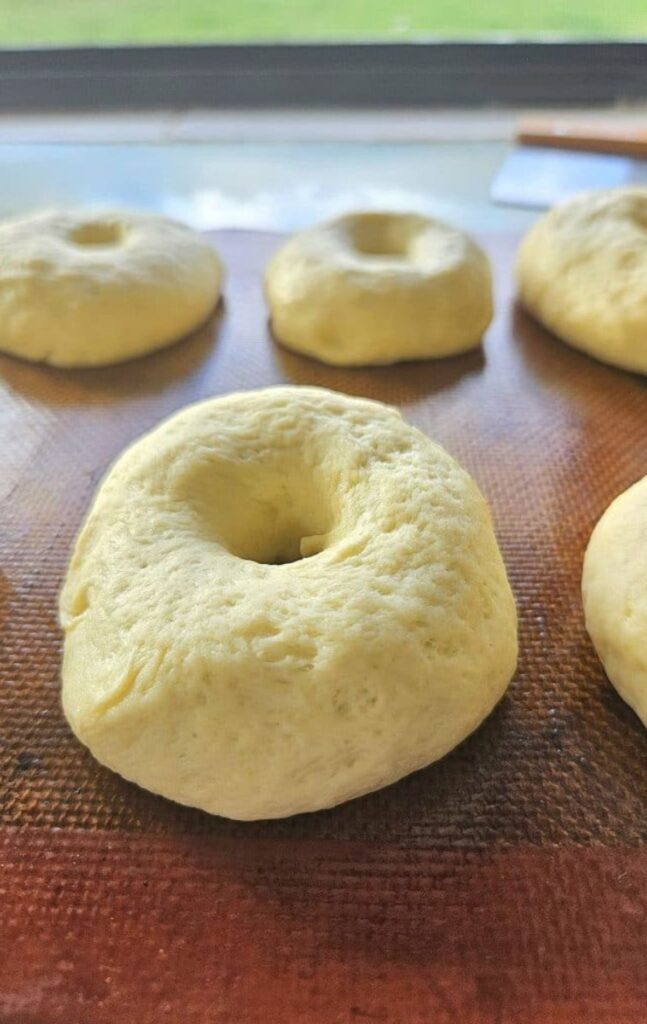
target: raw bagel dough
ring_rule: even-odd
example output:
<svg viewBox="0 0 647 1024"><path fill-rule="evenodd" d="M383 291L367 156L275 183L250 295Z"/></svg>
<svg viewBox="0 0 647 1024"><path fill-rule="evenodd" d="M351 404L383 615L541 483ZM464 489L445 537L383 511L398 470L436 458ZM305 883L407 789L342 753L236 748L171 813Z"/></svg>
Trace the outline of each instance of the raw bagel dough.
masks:
<svg viewBox="0 0 647 1024"><path fill-rule="evenodd" d="M76 546L60 602L64 630L63 705L72 729L101 762L147 789L214 813L240 819L280 817L330 806L388 784L444 755L476 728L501 697L513 673L517 656L516 611L486 504L473 481L450 456L385 405L313 388L286 387L231 395L188 407L136 443L118 459L100 488Z"/></svg>
<svg viewBox="0 0 647 1024"><path fill-rule="evenodd" d="M517 273L521 301L536 318L566 342L605 362L647 374L647 189L634 187L586 193L552 210L535 223L522 243L518 256Z"/></svg>
<svg viewBox="0 0 647 1024"><path fill-rule="evenodd" d="M409 213L354 213L316 226L292 237L275 254L267 267L265 285L275 337L288 347L330 364L356 366L449 356L477 347L492 317L491 273L487 256L466 234L444 223Z"/></svg>
<svg viewBox="0 0 647 1024"><path fill-rule="evenodd" d="M0 222L0 350L23 358L65 367L102 365L127 360L172 343L200 325L214 308L220 295L222 269L218 256L205 240L185 226L159 216L123 211L92 213L81 210L51 210Z"/></svg>
<svg viewBox="0 0 647 1024"><path fill-rule="evenodd" d="M647 726L647 476L616 498L600 519L593 532L585 555L582 586L586 626L608 677L623 698Z"/></svg>

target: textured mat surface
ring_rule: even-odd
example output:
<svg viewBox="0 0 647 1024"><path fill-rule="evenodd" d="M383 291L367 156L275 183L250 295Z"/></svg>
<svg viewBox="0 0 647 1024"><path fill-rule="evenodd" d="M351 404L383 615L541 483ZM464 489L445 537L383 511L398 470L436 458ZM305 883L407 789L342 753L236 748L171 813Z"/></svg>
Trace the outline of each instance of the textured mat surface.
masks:
<svg viewBox="0 0 647 1024"><path fill-rule="evenodd" d="M647 1017L647 732L608 684L584 632L579 592L582 554L593 525L612 498L647 471L647 381L595 363L561 344L513 309L510 276L514 239L485 239L498 273L498 316L480 353L435 363L352 371L327 368L278 348L268 337L259 279L277 236L232 231L214 236L229 268L224 310L200 333L164 352L117 368L67 373L0 357L0 860L0 1021L4 1024L146 1024L150 1021L309 1024L370 1020L399 1024L643 1024ZM237 824L179 807L139 790L97 765L69 733L59 708L57 598L71 543L101 474L125 445L177 408L202 397L283 382L320 385L401 405L407 418L449 449L475 476L490 502L520 612L521 661L507 697L477 733L442 762L378 793L329 812L272 823Z"/></svg>

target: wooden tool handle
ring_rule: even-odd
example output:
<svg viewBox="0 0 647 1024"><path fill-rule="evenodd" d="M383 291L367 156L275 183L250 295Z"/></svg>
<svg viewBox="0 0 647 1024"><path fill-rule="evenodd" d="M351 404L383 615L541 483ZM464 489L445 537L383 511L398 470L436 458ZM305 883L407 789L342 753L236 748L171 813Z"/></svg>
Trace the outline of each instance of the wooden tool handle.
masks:
<svg viewBox="0 0 647 1024"><path fill-rule="evenodd" d="M594 122L559 120L542 120L528 119L520 122L516 135L517 141L523 144L565 149L626 155L647 158L647 125L645 128L621 122Z"/></svg>

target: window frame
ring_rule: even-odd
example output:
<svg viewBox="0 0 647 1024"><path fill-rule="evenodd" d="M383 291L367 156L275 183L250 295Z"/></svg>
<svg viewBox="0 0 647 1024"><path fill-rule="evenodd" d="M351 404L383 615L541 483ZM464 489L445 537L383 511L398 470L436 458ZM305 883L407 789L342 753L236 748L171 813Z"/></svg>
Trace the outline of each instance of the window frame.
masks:
<svg viewBox="0 0 647 1024"><path fill-rule="evenodd" d="M279 109L352 107L357 108L518 105L531 106L633 103L647 100L647 41L489 41L477 42L335 43L286 43L0 49L0 112L71 110L123 110L197 107Z"/></svg>

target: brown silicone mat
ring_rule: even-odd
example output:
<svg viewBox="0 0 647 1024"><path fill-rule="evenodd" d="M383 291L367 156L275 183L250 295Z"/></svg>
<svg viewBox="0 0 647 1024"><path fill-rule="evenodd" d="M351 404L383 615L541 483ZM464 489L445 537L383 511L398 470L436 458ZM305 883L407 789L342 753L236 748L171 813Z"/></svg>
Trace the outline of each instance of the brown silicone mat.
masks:
<svg viewBox="0 0 647 1024"><path fill-rule="evenodd" d="M498 281L498 315L481 352L437 363L354 371L331 369L277 348L267 334L259 274L278 236L226 231L213 236L228 266L225 309L200 333L166 351L114 369L65 373L0 356L0 928L0 1021L4 1024L360 1024L646 1024L647 1006L647 732L609 686L584 633L579 592L582 554L592 526L612 498L647 471L647 382L596 363L552 339L513 307L510 274L515 238L486 238ZM490 501L520 613L521 661L508 695L482 728L444 761L381 792L330 811L279 822L242 824L209 817L147 794L98 766L69 733L59 709L56 599L71 542L101 474L123 446L180 406L209 395L285 382L320 385L400 405L408 419L448 448L475 476Z"/></svg>

